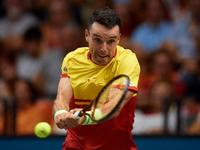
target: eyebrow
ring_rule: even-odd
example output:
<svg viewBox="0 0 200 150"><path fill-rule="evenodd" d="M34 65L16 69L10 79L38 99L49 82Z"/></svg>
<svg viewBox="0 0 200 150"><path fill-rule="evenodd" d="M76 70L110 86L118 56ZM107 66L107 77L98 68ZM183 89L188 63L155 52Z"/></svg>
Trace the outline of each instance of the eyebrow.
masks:
<svg viewBox="0 0 200 150"><path fill-rule="evenodd" d="M96 34L92 35L95 36L102 38L100 35ZM117 36L112 36L108 38L113 38L117 39Z"/></svg>

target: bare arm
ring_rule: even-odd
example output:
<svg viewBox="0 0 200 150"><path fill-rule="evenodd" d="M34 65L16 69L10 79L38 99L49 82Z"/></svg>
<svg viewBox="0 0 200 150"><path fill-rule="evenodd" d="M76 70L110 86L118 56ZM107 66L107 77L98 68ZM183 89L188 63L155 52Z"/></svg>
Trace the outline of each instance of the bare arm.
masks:
<svg viewBox="0 0 200 150"><path fill-rule="evenodd" d="M120 104L120 108L119 108L117 112L116 110L116 114L115 112L113 117L114 118L118 117L120 112L122 109L128 102L132 97L134 93L134 91L130 90L129 90L126 95L121 105Z"/></svg>
<svg viewBox="0 0 200 150"><path fill-rule="evenodd" d="M58 128L63 129L67 129L78 126L80 124L85 120L85 117L80 117L82 118L78 120L74 117L73 113L70 112L70 105L71 99L73 95L73 90L71 85L70 80L69 78L61 78L58 86L58 90L56 100L54 101L52 113L54 117L55 112L62 109L67 111L68 112L63 112L55 116L55 122L58 127Z"/></svg>
<svg viewBox="0 0 200 150"><path fill-rule="evenodd" d="M52 114L53 112L53 116L57 110L63 109L68 111L69 113L70 109L70 105L71 99L73 95L73 91L72 87L70 83L70 79L68 78L61 78L58 86L57 96L55 101L54 102Z"/></svg>
<svg viewBox="0 0 200 150"><path fill-rule="evenodd" d="M131 98L133 96L134 92L130 90L129 90L126 95L120 106L114 114L110 117L109 116L108 120L114 119L112 118L117 118L118 117L120 113L123 108ZM112 101L111 102L112 104Z"/></svg>

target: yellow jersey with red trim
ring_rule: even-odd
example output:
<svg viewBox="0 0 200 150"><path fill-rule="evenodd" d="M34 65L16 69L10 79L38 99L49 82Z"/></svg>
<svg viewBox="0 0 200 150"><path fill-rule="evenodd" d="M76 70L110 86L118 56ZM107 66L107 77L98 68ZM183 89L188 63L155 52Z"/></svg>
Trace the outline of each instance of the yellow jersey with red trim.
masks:
<svg viewBox="0 0 200 150"><path fill-rule="evenodd" d="M94 125L81 125L77 127L73 128L67 130L67 134L66 141L71 139L75 140L82 149L120 149L118 148L127 149L137 149L136 145L132 140L131 131L133 127L132 125L134 121L134 114L136 99L138 88L138 83L140 71L140 66L137 59L135 54L130 50L117 46L116 50L115 55L112 60L108 64L103 66L95 64L90 58L89 48L85 47L79 48L67 54L67 56L65 57L61 67L62 71L61 77L69 77L74 93L71 104L71 108L83 108L91 102L97 95L102 88L110 80L114 77L121 74L125 74L129 76L131 83L129 86L129 90L134 90L135 93L131 99L124 107L121 111L119 117L113 119L106 122ZM98 141L94 139L98 137Z"/></svg>
<svg viewBox="0 0 200 150"><path fill-rule="evenodd" d="M98 93L105 84L114 77L120 74L125 74L129 76L131 82L130 89L135 90L133 91L137 92L137 89L140 71L140 67L135 54L130 51L131 50L126 50L123 48L119 46L117 46L116 53L114 57L109 64L105 65L106 66L98 65L96 64L91 61L90 56L89 48L87 47L79 48L74 51L69 53L64 59L63 63L62 64L62 73L61 77L68 76L70 77L70 81L73 89L74 91L74 99L92 100L96 97Z"/></svg>

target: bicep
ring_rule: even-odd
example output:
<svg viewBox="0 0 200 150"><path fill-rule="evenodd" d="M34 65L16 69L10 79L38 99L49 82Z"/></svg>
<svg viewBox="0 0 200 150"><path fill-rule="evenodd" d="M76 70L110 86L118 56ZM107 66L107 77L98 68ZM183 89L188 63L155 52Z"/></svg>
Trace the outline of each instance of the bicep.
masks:
<svg viewBox="0 0 200 150"><path fill-rule="evenodd" d="M61 109L64 109L68 111L70 110L70 105L71 99L73 95L73 90L71 85L70 80L69 78L61 78L59 83L58 85L57 96L55 102L54 100L54 105L53 112L54 114L57 110Z"/></svg>

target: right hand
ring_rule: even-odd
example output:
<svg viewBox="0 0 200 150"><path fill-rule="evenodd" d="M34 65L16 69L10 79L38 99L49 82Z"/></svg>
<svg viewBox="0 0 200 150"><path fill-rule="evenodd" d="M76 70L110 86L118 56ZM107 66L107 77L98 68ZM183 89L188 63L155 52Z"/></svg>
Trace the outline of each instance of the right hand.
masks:
<svg viewBox="0 0 200 150"><path fill-rule="evenodd" d="M81 123L85 121L85 116L83 116L79 119L76 119L74 115L75 112L78 111L83 110L81 109L74 109L69 112L64 112L60 114L56 115L55 120L55 122L58 128L67 130L67 129L71 128L76 127L81 124Z"/></svg>

